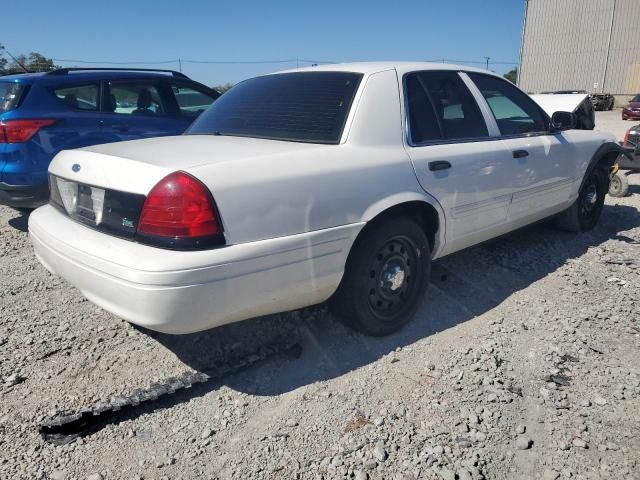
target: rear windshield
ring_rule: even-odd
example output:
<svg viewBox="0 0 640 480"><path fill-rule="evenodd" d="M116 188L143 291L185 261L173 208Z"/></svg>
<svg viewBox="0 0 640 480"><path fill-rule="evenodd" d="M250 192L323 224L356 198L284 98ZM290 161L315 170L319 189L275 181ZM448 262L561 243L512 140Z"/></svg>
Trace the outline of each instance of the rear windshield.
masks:
<svg viewBox="0 0 640 480"><path fill-rule="evenodd" d="M342 133L355 93L362 78L361 74L346 72L300 72L262 76L247 80L235 86L223 95L193 123L187 134L206 134L240 136L315 143L339 143Z"/></svg>
<svg viewBox="0 0 640 480"><path fill-rule="evenodd" d="M13 110L18 106L22 93L24 89L24 85L12 82L0 82L0 113L4 113Z"/></svg>

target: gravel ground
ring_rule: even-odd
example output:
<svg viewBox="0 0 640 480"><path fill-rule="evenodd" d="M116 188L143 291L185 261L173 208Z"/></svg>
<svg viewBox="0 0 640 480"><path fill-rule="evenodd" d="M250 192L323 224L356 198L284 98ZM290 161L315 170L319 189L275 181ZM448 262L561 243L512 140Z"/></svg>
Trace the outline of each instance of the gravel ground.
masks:
<svg viewBox="0 0 640 480"><path fill-rule="evenodd" d="M383 339L366 338L342 327L321 307L242 323L194 335L166 336L136 328L93 306L61 279L51 276L34 258L26 231L27 217L0 206L0 479L150 479L205 478L236 479L513 479L640 479L640 255L640 176L631 176L633 196L620 199L608 198L600 224L594 231L580 235L560 233L543 224L436 262L429 292L413 323L397 334ZM275 342L281 336L300 339L301 356L275 358L220 382L201 385L121 416L98 431L65 446L45 444L38 434L39 422L58 411L83 407L188 370L200 370L264 343Z"/></svg>

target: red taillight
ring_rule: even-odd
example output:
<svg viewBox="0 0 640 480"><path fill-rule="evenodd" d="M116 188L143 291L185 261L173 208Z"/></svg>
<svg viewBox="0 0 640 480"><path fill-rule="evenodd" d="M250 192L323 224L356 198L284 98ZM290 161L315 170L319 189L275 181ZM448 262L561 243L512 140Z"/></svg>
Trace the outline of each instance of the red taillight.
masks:
<svg viewBox="0 0 640 480"><path fill-rule="evenodd" d="M629 145L628 144L628 142L631 129L628 129L625 133L623 140L623 146Z"/></svg>
<svg viewBox="0 0 640 480"><path fill-rule="evenodd" d="M0 143L24 143L31 139L41 128L49 126L56 122L55 120L49 119L25 119L23 120L8 120L0 122Z"/></svg>
<svg viewBox="0 0 640 480"><path fill-rule="evenodd" d="M222 238L222 230L213 200L209 191L201 182L186 173L178 171L171 174L162 179L151 191L145 201L140 217L137 232L146 236L170 238L180 241L182 239L196 239L200 237L217 238Z"/></svg>

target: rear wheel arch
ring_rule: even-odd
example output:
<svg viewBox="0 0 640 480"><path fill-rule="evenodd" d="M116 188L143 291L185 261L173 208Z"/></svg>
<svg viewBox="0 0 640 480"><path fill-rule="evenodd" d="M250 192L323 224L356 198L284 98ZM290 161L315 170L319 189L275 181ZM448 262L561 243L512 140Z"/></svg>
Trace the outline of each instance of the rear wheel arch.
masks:
<svg viewBox="0 0 640 480"><path fill-rule="evenodd" d="M430 245L431 251L435 252L441 244L441 236L444 225L444 217L441 209L435 201L432 203L429 198L419 194L415 194L404 198L400 201L373 205L365 214L363 218L367 225L360 231L353 244L351 250L367 235L367 231L379 224L394 218L402 217L410 219L414 221L422 228L426 235Z"/></svg>

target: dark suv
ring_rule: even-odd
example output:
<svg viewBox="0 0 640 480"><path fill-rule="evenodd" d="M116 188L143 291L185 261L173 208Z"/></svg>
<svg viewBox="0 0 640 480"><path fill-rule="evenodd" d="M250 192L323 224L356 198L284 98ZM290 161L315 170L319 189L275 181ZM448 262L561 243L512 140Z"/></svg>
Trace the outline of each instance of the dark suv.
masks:
<svg viewBox="0 0 640 480"><path fill-rule="evenodd" d="M59 151L97 144L158 136L182 134L195 118L219 96L218 92L190 79L182 73L172 71L117 69L86 69L64 68L45 73L22 74L0 77L0 203L15 207L36 207L48 199L47 169L51 160Z"/></svg>
<svg viewBox="0 0 640 480"><path fill-rule="evenodd" d="M606 93L598 94L590 94L590 98L595 111L605 110L609 111L613 109L615 101L615 99L613 95Z"/></svg>

